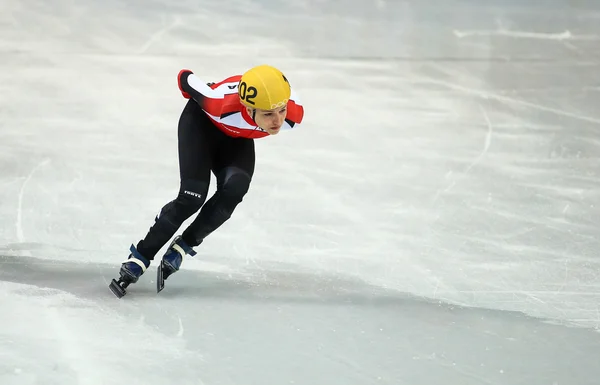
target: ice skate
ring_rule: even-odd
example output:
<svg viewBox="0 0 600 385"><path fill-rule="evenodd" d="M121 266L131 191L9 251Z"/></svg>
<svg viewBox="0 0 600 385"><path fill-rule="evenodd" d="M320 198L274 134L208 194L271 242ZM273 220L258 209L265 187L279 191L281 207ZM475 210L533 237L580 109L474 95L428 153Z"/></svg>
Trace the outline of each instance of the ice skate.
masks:
<svg viewBox="0 0 600 385"><path fill-rule="evenodd" d="M119 298L123 297L126 293L126 288L131 284L137 282L140 277L150 265L150 261L148 260L139 253L133 244L132 244L130 248L131 253L126 261L122 263L120 271L120 278L117 280L113 279L110 284L109 287L114 294Z"/></svg>
<svg viewBox="0 0 600 385"><path fill-rule="evenodd" d="M181 236L177 236L173 241L169 247L157 269L157 292L163 291L164 286L164 282L169 276L178 271L185 255L189 255L193 256L197 254L193 249L184 242Z"/></svg>

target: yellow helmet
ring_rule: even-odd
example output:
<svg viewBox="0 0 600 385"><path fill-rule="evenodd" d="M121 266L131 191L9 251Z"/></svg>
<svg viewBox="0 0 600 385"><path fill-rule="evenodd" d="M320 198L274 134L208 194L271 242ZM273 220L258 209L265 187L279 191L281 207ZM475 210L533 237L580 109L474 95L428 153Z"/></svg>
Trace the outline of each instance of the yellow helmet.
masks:
<svg viewBox="0 0 600 385"><path fill-rule="evenodd" d="M282 107L286 105L291 95L291 88L287 79L281 71L269 65L260 65L249 70L243 74L238 85L238 94L242 104L253 109L270 110Z"/></svg>

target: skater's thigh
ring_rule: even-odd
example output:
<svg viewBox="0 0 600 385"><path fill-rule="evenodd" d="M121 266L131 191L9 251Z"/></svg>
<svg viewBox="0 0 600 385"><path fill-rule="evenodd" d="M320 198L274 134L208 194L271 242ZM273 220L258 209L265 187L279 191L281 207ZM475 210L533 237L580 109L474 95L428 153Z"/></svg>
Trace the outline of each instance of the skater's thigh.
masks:
<svg viewBox="0 0 600 385"><path fill-rule="evenodd" d="M182 181L191 180L202 181L208 183L210 180L210 173L213 166L212 162L216 139L212 133L211 127L212 123L195 101L190 100L182 113L179 121L178 134L178 146L180 177Z"/></svg>
<svg viewBox="0 0 600 385"><path fill-rule="evenodd" d="M235 170L238 172L242 172L247 175L247 177L251 179L253 175L255 167L255 147L253 139L243 138L229 138L229 140L224 141L220 147L214 162L213 170L217 178L219 178L225 174L231 174L226 170Z"/></svg>

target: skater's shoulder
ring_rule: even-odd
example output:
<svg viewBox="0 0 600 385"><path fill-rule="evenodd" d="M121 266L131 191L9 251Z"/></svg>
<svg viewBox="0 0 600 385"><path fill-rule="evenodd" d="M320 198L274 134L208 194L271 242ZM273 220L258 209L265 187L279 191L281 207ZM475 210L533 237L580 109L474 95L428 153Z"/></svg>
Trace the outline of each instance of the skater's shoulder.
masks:
<svg viewBox="0 0 600 385"><path fill-rule="evenodd" d="M237 75L235 76L231 76L217 82L212 82L208 84L211 89L217 94L225 96L231 94L237 94L239 81L241 76Z"/></svg>
<svg viewBox="0 0 600 385"><path fill-rule="evenodd" d="M217 82L215 82L211 83L210 87L214 89L221 88L225 87L225 86L231 89L237 89L238 84L241 78L241 75L235 75L227 77L226 78Z"/></svg>

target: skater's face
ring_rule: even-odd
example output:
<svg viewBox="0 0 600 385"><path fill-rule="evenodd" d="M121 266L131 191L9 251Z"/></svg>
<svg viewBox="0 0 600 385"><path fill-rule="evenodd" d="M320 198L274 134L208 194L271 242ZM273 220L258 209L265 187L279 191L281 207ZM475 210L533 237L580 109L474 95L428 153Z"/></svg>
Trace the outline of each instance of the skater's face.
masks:
<svg viewBox="0 0 600 385"><path fill-rule="evenodd" d="M275 135L278 134L285 119L287 115L287 106L272 110L263 110L257 109L254 120L257 125L271 135ZM248 112L251 117L253 112L253 111L248 108Z"/></svg>

